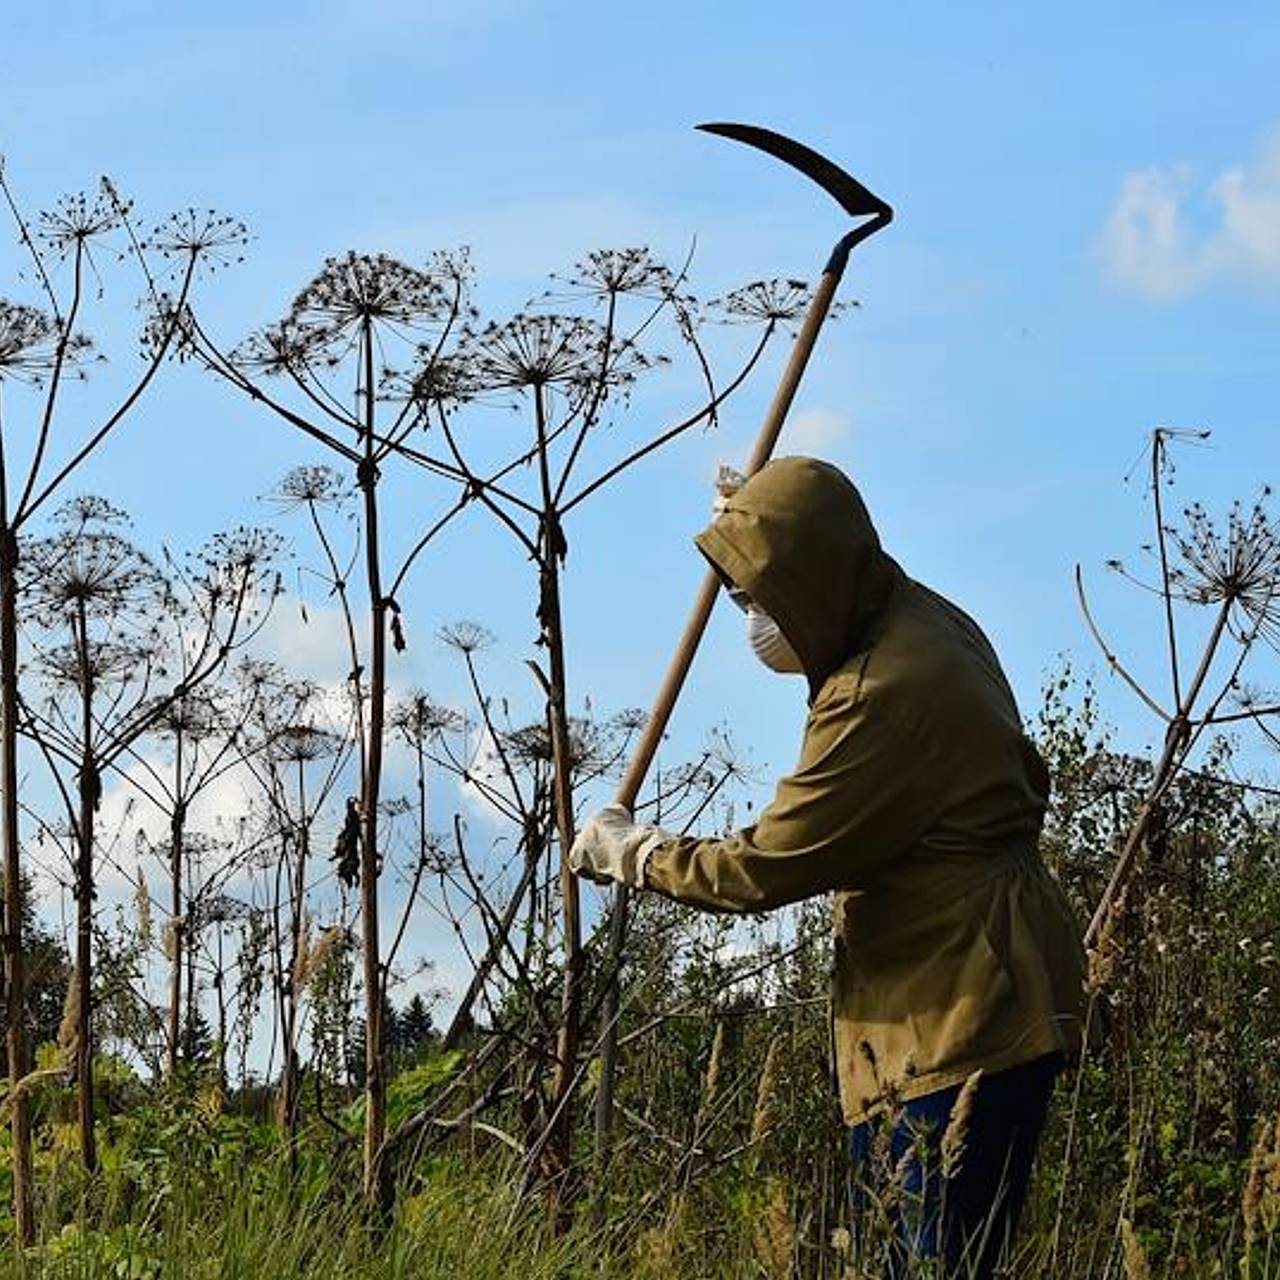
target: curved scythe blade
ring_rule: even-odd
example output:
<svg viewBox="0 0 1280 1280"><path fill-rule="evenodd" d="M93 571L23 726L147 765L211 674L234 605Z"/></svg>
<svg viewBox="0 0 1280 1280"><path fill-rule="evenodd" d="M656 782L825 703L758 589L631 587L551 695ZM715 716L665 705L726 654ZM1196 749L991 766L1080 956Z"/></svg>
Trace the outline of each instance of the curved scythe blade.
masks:
<svg viewBox="0 0 1280 1280"><path fill-rule="evenodd" d="M762 127L735 123L705 123L696 126L699 130L724 136L761 149L806 174L833 197L845 211L854 216L878 215L887 221L893 216L891 207L838 166L812 149L785 136Z"/></svg>

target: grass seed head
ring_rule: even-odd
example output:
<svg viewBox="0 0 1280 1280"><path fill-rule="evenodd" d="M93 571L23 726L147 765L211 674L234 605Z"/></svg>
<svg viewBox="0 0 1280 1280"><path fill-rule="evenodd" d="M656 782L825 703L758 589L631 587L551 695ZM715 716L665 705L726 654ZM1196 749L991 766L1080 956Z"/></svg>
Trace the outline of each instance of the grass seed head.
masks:
<svg viewBox="0 0 1280 1280"><path fill-rule="evenodd" d="M967 1135L978 1088L983 1072L983 1068L978 1068L965 1081L959 1092L941 1141L942 1174L945 1179L950 1179L959 1171L967 1143Z"/></svg>
<svg viewBox="0 0 1280 1280"><path fill-rule="evenodd" d="M1120 1224L1125 1272L1127 1280L1151 1280L1151 1271L1145 1252L1130 1220L1122 1217Z"/></svg>

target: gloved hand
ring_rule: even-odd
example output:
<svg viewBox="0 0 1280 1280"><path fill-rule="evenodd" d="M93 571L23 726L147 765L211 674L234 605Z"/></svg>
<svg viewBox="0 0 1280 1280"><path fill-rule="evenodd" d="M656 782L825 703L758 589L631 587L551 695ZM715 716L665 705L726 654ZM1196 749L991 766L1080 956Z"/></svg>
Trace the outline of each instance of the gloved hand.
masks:
<svg viewBox="0 0 1280 1280"><path fill-rule="evenodd" d="M652 850L671 837L669 833L653 825L635 823L629 810L623 805L614 803L605 807L590 818L578 834L570 850L570 867L575 873L601 884L616 882L638 889L644 888L644 867Z"/></svg>

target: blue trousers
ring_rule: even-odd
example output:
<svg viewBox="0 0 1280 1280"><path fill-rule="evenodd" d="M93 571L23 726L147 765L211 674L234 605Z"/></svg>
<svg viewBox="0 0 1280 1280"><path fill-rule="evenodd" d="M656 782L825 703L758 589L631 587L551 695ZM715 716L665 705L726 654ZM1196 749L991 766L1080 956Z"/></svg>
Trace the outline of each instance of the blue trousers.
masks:
<svg viewBox="0 0 1280 1280"><path fill-rule="evenodd" d="M897 1185L889 1209L897 1231L885 1273L891 1279L904 1275L908 1258L943 1259L942 1275L963 1280L990 1280L1016 1225L1061 1059L1056 1053L979 1079L962 1157L948 1179L943 1178L940 1145L961 1086L955 1086L908 1101L895 1112L851 1128L849 1138L853 1177L854 1230L874 1193L884 1193L886 1175ZM878 1134L881 1155L885 1150L884 1126L893 1126L887 1136L887 1161L875 1161Z"/></svg>

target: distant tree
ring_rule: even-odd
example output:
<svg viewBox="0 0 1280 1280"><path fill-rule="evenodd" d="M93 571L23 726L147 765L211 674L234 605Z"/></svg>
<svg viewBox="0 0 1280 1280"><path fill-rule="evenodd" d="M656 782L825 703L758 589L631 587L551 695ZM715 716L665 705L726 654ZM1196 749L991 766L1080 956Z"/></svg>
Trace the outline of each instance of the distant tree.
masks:
<svg viewBox="0 0 1280 1280"><path fill-rule="evenodd" d="M415 994L396 1016L396 1024L393 1053L393 1061L398 1070L417 1064L428 1049L440 1041L429 1006L421 994Z"/></svg>

